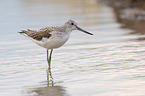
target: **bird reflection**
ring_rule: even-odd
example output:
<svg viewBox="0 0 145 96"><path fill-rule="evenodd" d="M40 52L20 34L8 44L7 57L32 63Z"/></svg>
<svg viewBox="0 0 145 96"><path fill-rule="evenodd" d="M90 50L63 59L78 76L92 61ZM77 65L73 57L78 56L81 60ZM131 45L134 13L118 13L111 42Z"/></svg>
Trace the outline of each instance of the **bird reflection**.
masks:
<svg viewBox="0 0 145 96"><path fill-rule="evenodd" d="M54 86L52 74L50 66L49 66L47 70L46 69L47 75L47 86L35 88L32 90L28 92L31 93L35 93L36 95L37 96L68 96L66 93L66 89L65 91L64 87L56 85L58 86L54 85L56 86Z"/></svg>
<svg viewBox="0 0 145 96"><path fill-rule="evenodd" d="M47 73L47 86L54 86L52 74L51 69L50 65L46 71Z"/></svg>

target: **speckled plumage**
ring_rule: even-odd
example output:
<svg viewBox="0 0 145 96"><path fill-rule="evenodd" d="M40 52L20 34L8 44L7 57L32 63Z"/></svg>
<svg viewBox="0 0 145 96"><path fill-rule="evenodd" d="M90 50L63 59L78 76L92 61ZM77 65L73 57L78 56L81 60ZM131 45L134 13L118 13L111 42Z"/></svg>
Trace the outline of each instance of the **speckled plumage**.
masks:
<svg viewBox="0 0 145 96"><path fill-rule="evenodd" d="M52 32L48 30L42 31L31 30L27 29L29 30L24 30L22 31L26 33L24 34L26 34L30 37L34 39L39 40L39 41L42 40L43 36L44 37L48 38L52 35L48 32Z"/></svg>

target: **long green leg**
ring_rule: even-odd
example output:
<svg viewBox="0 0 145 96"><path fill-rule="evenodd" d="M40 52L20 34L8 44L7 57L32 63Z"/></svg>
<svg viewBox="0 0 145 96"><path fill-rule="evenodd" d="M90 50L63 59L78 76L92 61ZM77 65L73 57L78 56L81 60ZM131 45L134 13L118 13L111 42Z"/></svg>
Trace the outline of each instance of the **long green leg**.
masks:
<svg viewBox="0 0 145 96"><path fill-rule="evenodd" d="M49 55L48 48L47 50L47 60L48 64L47 75L48 84L49 86L49 81L51 77L52 81L51 79L52 83L53 86L53 78L51 72L51 58L53 50L52 48L49 56L48 53ZM50 78L49 77L50 75Z"/></svg>
<svg viewBox="0 0 145 96"><path fill-rule="evenodd" d="M49 66L49 52L47 48L47 62Z"/></svg>
<svg viewBox="0 0 145 96"><path fill-rule="evenodd" d="M47 74L47 78L48 84L49 86L49 52L47 48L47 57L48 69L46 70Z"/></svg>
<svg viewBox="0 0 145 96"><path fill-rule="evenodd" d="M52 48L50 53L49 60L49 66L50 78L53 79L52 77L51 70L51 58L53 50Z"/></svg>
<svg viewBox="0 0 145 96"><path fill-rule="evenodd" d="M51 50L48 61L49 67L50 71L51 69L51 58L53 50L52 48Z"/></svg>

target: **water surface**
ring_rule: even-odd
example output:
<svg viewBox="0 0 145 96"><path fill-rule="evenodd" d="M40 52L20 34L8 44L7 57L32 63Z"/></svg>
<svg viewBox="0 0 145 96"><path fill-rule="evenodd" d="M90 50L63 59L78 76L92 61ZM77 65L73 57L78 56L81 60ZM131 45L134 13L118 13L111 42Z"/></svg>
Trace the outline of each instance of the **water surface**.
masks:
<svg viewBox="0 0 145 96"><path fill-rule="evenodd" d="M139 39L145 37L144 35L130 34L132 30L120 28L121 24L117 23L112 9L110 7L100 4L94 0L27 0L5 0L0 2L0 13L1 11L0 20L0 34L1 32L0 39L0 96L11 96L12 94L16 96L27 96L40 95L48 93L63 96L131 96L145 96L145 74L145 64L144 66L145 58L145 46L144 39ZM93 33L95 35L91 36L78 31L73 31L69 40L64 46L58 49L54 50L52 61L52 71L54 86L52 87L47 87L46 76L47 63L46 60L46 50L36 45L32 41L16 32L20 31L20 30L29 28L32 29L37 29L48 26L60 25L70 19L75 20L79 25L81 27Z"/></svg>

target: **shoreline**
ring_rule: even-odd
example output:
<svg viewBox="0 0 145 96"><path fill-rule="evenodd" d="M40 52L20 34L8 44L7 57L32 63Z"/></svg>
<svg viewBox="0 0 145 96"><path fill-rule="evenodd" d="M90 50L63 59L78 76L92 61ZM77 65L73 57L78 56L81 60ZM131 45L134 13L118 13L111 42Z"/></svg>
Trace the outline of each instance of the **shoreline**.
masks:
<svg viewBox="0 0 145 96"><path fill-rule="evenodd" d="M141 34L145 34L145 26L144 28L145 22L145 0L130 0L122 2L122 0L101 0L101 2L106 4L112 7L114 11L116 16L117 22L121 23L124 25L121 27L133 29L135 32L133 33Z"/></svg>

